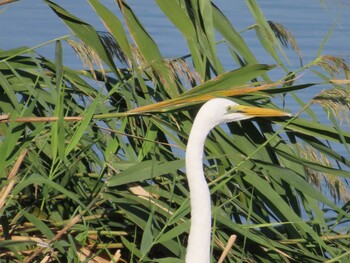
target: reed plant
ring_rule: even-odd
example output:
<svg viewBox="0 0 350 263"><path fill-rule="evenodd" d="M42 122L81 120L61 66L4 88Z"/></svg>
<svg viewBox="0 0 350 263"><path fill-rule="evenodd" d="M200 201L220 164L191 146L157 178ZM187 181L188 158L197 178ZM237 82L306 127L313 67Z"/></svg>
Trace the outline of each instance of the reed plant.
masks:
<svg viewBox="0 0 350 263"><path fill-rule="evenodd" d="M256 22L245 30L255 30L257 39L276 65L268 65L258 60L244 39L244 32L234 27L220 9L209 1L155 0L165 17L183 34L190 52L173 58L164 57L157 44L125 0L116 0L121 16L115 14L98 0L87 0L106 28L102 33L53 1L44 1L72 32L71 36L61 36L41 45L51 45L56 58L50 59L39 54L36 47L21 47L0 51L0 175L0 262L183 262L190 223L189 194L184 167L184 151L194 116L202 102L215 97L228 97L241 104L276 108L286 102L284 111L288 111L288 101L296 101L300 107L291 118L245 121L216 128L206 140L204 166L213 204L212 262L332 262L350 262L349 203L348 179L350 175L348 116L350 101L348 64L341 58L322 54L294 70L287 62L285 50L290 45L301 59L301 52L292 34L281 24L267 20L255 0L245 1ZM220 35L235 66L230 70L225 69L218 56L215 34ZM67 44L76 51L84 66L77 70L64 63L63 58ZM298 91L322 85L325 89L308 102L298 96ZM298 77L306 71L311 72L319 82L306 83ZM320 123L318 114L326 114L329 123ZM315 113L315 105L321 105L324 113Z"/></svg>

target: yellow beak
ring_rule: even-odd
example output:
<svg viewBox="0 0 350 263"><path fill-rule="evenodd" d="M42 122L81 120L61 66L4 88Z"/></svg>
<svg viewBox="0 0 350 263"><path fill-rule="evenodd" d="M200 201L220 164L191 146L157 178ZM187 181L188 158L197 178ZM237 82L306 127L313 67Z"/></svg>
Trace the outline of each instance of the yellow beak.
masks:
<svg viewBox="0 0 350 263"><path fill-rule="evenodd" d="M278 110L275 109L263 108L249 106L239 105L233 105L235 106L230 106L228 110L229 113L240 113L244 114L248 116L257 117L273 117L288 116L292 116L292 114Z"/></svg>

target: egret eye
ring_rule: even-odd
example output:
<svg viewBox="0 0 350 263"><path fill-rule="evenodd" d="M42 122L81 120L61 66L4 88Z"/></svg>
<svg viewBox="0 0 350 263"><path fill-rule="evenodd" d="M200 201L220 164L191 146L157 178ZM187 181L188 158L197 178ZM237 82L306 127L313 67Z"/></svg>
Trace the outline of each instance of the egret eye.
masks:
<svg viewBox="0 0 350 263"><path fill-rule="evenodd" d="M227 107L227 112L229 113L233 113L240 112L240 111L237 107L236 105L230 105L228 106Z"/></svg>
<svg viewBox="0 0 350 263"><path fill-rule="evenodd" d="M227 111L230 112L232 108L232 106L227 106Z"/></svg>

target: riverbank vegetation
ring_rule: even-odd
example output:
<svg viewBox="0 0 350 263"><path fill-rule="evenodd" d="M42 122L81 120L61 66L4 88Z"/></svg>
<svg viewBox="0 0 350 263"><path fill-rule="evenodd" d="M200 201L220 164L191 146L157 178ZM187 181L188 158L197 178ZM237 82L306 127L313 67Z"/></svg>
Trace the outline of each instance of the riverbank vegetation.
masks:
<svg viewBox="0 0 350 263"><path fill-rule="evenodd" d="M276 118L232 123L215 129L206 140L204 167L213 200L212 262L268 262L346 262L350 261L349 204L349 146L350 138L348 114L350 106L349 69L344 59L320 52L312 61L302 61L302 52L292 34L280 23L267 20L255 0L245 1L256 22L246 29L256 32L256 40L265 50L271 64L258 60L244 39L244 31L235 27L218 7L208 1L155 0L165 16L181 32L188 46L189 53L170 58L163 56L158 46L126 1L116 0L121 15L115 14L98 0L87 0L105 26L105 32L99 31L57 3L45 1L54 13L73 33L68 36L60 36L48 43L55 54L54 60L44 57L31 47L18 47L8 50L0 50L0 224L0 259L9 262L183 262L190 223L189 195L184 166L184 153L192 122L199 106L212 97L228 97L241 104L280 109L289 112L288 101L296 101L300 106L291 118ZM75 50L85 66L76 70L62 61L67 45ZM232 57L232 69L226 69L217 55L217 34L226 48L227 55ZM298 69L291 69L285 51L292 48L303 63ZM306 102L297 91L321 86L325 89ZM329 121L323 124L314 110L315 105L321 106ZM319 82L305 83L299 77L306 72L313 75Z"/></svg>

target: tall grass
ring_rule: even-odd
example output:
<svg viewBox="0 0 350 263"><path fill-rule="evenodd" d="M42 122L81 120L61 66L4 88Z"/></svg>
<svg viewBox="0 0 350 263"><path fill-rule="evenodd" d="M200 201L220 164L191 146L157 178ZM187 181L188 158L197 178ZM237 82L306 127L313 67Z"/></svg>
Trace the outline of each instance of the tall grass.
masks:
<svg viewBox="0 0 350 263"><path fill-rule="evenodd" d="M257 60L239 32L216 6L207 1L162 0L156 2L165 15L186 39L190 52L171 59L163 57L157 45L125 0L116 1L122 15L118 17L99 1L89 0L90 5L106 26L106 32L100 32L54 2L44 1L72 32L72 36L58 37L54 44L55 59L51 60L39 55L35 48L17 48L0 51L0 148L0 216L1 221L0 258L12 262L183 262L189 227L189 195L184 168L184 150L193 119L200 104L213 97L229 97L242 104L276 108L274 101L293 98L300 103L300 109L292 118L246 121L216 128L206 140L204 164L213 202L212 262L217 262L232 236L237 238L224 257L224 262L345 262L349 261L349 197L348 193L350 133L344 129L338 117L348 118L349 101L348 80L349 68L343 59L328 55L321 55L297 70L290 70L280 57L289 42L300 55L294 36L281 25L266 19L255 1L245 1L257 23L249 28L256 31L257 39L285 73L285 78L272 80L268 73L276 67ZM216 50L215 31L222 35L228 46L227 56L231 55L237 66L235 70L225 72ZM62 41L70 44L84 62L85 69L75 70L63 63ZM321 84L329 88L306 103L294 92ZM321 103L332 124L320 124L310 105ZM320 83L296 83L295 79L307 69L313 72ZM346 156L333 149L333 145L345 150ZM301 118L301 112L312 118Z"/></svg>

